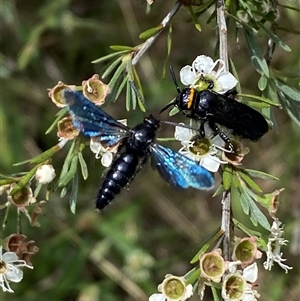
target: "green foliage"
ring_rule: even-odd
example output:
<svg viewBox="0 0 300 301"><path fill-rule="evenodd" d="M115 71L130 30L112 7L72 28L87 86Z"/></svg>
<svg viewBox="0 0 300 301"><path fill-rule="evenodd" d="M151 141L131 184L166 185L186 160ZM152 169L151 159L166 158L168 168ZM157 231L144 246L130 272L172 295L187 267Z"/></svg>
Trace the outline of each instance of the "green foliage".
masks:
<svg viewBox="0 0 300 301"><path fill-rule="evenodd" d="M196 6L187 6L175 16L181 5L168 2L155 1L149 14L145 15L143 6L130 1L124 6L114 2L55 1L25 3L5 0L0 14L3 20L0 76L3 88L0 115L0 165L1 171L0 186L17 183L13 190L2 194L3 238L14 232L23 233L39 247L39 252L32 257L34 271L24 271L24 279L19 283L10 283L16 293L9 295L9 300L77 300L87 298L91 300L147 300L167 273L184 274L188 284L195 284L202 277L198 263L200 255L220 246L224 236L220 226L220 195L229 192L234 212L231 226L249 237L256 236L261 251L267 251L270 222L266 216L274 217L271 212L283 182L287 186L281 203L280 220L287 224L294 218L293 210L298 200L297 164L287 164L289 153L298 158L297 143L291 144L289 138L296 137L299 129L295 130L287 120L286 112L295 125L300 126L299 105L299 58L296 50L299 43L298 19L299 8L268 1L225 1L229 40L235 39L237 46L231 41L229 52L232 73L239 78L238 91L248 91L239 95L239 100L258 109L279 129L279 134L273 131L251 146L251 152L243 162L244 168L230 164L224 165L216 179L221 182L216 191L205 194L193 191L178 192L161 181L154 171L145 169L133 182L130 191L119 196L116 203L100 214L94 212L94 197L102 170L100 163L93 158L85 146L87 142L79 136L62 148L57 144L56 125L68 111L64 108L57 112L47 95L47 89L60 80L77 83L94 73L94 68L108 84L112 92L105 103L118 101L118 105L112 103L106 109L115 117L127 117L132 125L146 109L156 112L173 98L175 90L170 78L165 81L158 74L166 75L169 63L178 70L202 53L212 56L213 43L218 48L218 39L215 34L216 22L215 0L202 1ZM288 276L276 269L270 272L260 271L259 291L264 301L270 295L274 301L289 299L289 291L296 289L294 278L298 278L299 267L295 266ZM57 175L54 182L47 185L37 185L34 194L38 201L22 214L12 205L7 200L28 185L35 186L34 176L38 167L47 161L55 166ZM220 300L220 284L211 286L213 300ZM166 127L160 132L160 137L173 136L172 129ZM285 255L290 266L296 257L285 248ZM287 232L287 238L293 243L296 237L291 226ZM39 217L40 229L28 225L37 216ZM47 198L47 215L42 216L42 201ZM130 255L140 253L135 262L129 261ZM275 283L276 291L262 284ZM15 168L20 166L27 172L17 173ZM247 63L247 54L242 49L247 49L252 66ZM175 108L168 115L173 116L179 111ZM266 11L261 8L264 4L271 5ZM147 266L143 259L152 257ZM182 121L178 113L173 120ZM23 161L13 167L12 162ZM0 292L0 299L8 297ZM163 18L173 11L169 19ZM196 293L192 300L198 300Z"/></svg>

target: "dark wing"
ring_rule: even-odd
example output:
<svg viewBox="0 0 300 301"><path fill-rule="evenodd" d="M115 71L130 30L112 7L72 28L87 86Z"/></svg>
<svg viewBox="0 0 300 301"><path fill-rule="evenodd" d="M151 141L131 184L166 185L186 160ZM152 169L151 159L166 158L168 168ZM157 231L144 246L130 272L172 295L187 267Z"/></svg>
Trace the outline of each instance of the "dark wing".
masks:
<svg viewBox="0 0 300 301"><path fill-rule="evenodd" d="M228 97L227 98L221 95L218 102L216 102L213 113L215 122L225 126L226 127L231 130L233 135L239 136L243 138L248 139L255 141L262 137L262 136L268 132L268 124L263 115L254 109L246 105Z"/></svg>
<svg viewBox="0 0 300 301"><path fill-rule="evenodd" d="M178 188L185 188L192 187L201 190L207 190L213 188L215 183L213 175L207 170L203 167L199 165L194 161L172 150L156 143L151 146L151 152L152 158L157 169L159 173L165 180L169 182L174 186Z"/></svg>
<svg viewBox="0 0 300 301"><path fill-rule="evenodd" d="M130 129L126 126L116 120L86 98L82 93L68 89L62 89L62 96L68 106L68 109L73 119L73 123L75 127L81 131L84 136L91 137L99 137L100 141L105 143L109 146L113 146L121 140L126 137L128 137Z"/></svg>

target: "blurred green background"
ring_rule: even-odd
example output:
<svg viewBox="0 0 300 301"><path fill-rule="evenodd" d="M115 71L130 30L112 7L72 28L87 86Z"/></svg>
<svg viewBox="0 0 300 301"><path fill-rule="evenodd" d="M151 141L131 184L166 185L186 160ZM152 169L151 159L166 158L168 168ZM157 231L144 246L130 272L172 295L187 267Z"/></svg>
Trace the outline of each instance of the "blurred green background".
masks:
<svg viewBox="0 0 300 301"><path fill-rule="evenodd" d="M100 300L115 301L147 300L167 273L183 275L192 267L189 263L205 238L220 224L221 210L220 197L212 198L212 194L193 190L177 191L168 186L150 166L145 167L132 183L129 191L123 191L112 205L100 214L95 211L93 200L99 186L103 167L87 149L84 155L89 168L89 178L85 181L81 179L76 214L70 212L68 198L60 199L59 194L53 194L46 207L47 213L40 218L41 228L30 227L26 219L22 220L22 230L29 240L34 240L40 250L32 259L34 270L25 270L23 282L11 285L15 294L0 293L0 300L33 301L37 300L86 301ZM141 0L117 1L24 0L20 1L4 0L1 4L1 32L0 173L7 174L28 170L28 167L13 167L12 164L32 157L46 150L57 143L56 131L44 135L58 110L47 96L47 89L53 86L60 80L66 83L79 85L96 73L103 73L105 65L92 65L91 61L110 53L109 45L137 45L141 42L138 37L139 33L158 24L174 5L173 1L155 1L150 13L146 15L146 2ZM299 197L299 130L291 121L284 110L274 109L277 125L257 143L244 142L252 150L243 161L245 167L264 171L280 178L279 182L263 181L258 182L266 193L284 187L285 191L280 196L281 205L277 215L285 225L285 236L290 242L283 250L286 263L295 267L287 275L276 264L270 272L266 272L260 263L258 289L262 301L299 300L299 221L300 216ZM215 23L206 24L209 14L201 17L202 33L198 32L190 22L187 10L183 7L174 18L172 48L169 62L178 74L181 67L192 62L197 55L203 54L213 57L217 40L217 31ZM170 76L162 78L162 68L166 53L167 29L159 37L151 48L142 58L137 67L143 86L148 107L156 116L160 108L174 97L175 89ZM256 85L259 77L251 64L242 34L238 46L234 42L233 27L229 25L229 55L233 60L239 75L243 92L260 95ZM278 35L294 50L288 53L277 47L271 65L276 69L299 73L299 61L300 43L299 36L278 31ZM140 122L143 115L139 110L126 112L124 93L116 103L112 103L104 109L117 118L127 118L130 126ZM280 22L283 26L299 29L299 15L295 12L280 11ZM16 217L12 213L2 238L16 231ZM52 159L58 175L67 151L63 150ZM172 137L175 132L173 126L163 126L160 137ZM247 223L247 219L237 205L233 216ZM180 147L179 142L170 146L175 150ZM263 50L267 41L261 39ZM179 115L172 121L182 121ZM211 300L208 293L204 300ZM190 300L199 300L197 295ZM298 1L290 1L292 6ZM162 118L169 119L166 113Z"/></svg>

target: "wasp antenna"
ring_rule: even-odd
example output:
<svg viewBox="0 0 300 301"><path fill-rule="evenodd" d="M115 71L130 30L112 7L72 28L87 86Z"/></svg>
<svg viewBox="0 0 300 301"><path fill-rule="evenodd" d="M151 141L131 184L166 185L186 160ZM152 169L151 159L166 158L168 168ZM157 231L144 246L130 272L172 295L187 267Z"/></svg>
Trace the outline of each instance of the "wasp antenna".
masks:
<svg viewBox="0 0 300 301"><path fill-rule="evenodd" d="M167 124L180 127L189 129L197 131L199 131L199 128L197 127L186 125L182 123L171 122L167 121L161 121L161 123Z"/></svg>
<svg viewBox="0 0 300 301"><path fill-rule="evenodd" d="M178 93L181 93L181 91L178 84L174 70L172 66L169 67L169 68L172 78L173 81L175 85L176 89Z"/></svg>
<svg viewBox="0 0 300 301"><path fill-rule="evenodd" d="M138 90L136 86L132 80L129 80L129 82L131 86L131 87L134 91L136 95L143 105L146 111L148 111L148 109L146 105L145 100L141 94Z"/></svg>

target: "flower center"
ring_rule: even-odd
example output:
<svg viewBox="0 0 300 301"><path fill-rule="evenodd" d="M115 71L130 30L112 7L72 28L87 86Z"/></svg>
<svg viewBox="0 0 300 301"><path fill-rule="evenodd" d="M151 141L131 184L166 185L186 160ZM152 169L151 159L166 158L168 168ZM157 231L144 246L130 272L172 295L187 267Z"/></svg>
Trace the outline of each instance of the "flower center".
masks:
<svg viewBox="0 0 300 301"><path fill-rule="evenodd" d="M168 281L165 286L165 292L167 296L172 298L176 299L184 294L185 288L185 287L182 282L176 279L172 279Z"/></svg>
<svg viewBox="0 0 300 301"><path fill-rule="evenodd" d="M214 90L214 89L217 84L214 77L207 75L205 75L201 74L201 75L194 84L195 89L198 91L200 91L208 89Z"/></svg>
<svg viewBox="0 0 300 301"><path fill-rule="evenodd" d="M205 137L203 138L202 138L198 135L194 135L190 140L191 144L189 147L189 151L193 154L197 156L204 156L209 153L210 148L211 144L209 139Z"/></svg>
<svg viewBox="0 0 300 301"><path fill-rule="evenodd" d="M7 267L5 262L4 261L0 261L0 274L5 274L6 270L7 272Z"/></svg>
<svg viewBox="0 0 300 301"><path fill-rule="evenodd" d="M243 296L244 288L244 283L241 277L239 276L235 276L233 275L227 280L226 285L226 289L227 293L232 299L236 298L237 299Z"/></svg>

